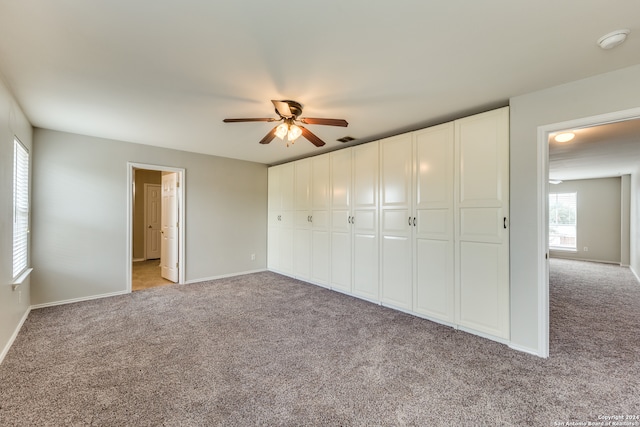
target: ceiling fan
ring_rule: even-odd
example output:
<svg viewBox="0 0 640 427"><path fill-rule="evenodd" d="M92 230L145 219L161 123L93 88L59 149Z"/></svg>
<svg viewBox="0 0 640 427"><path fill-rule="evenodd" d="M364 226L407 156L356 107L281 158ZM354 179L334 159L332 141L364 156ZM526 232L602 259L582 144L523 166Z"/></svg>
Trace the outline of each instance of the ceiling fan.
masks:
<svg viewBox="0 0 640 427"><path fill-rule="evenodd" d="M276 136L283 140L287 136L287 146L289 146L289 142L293 143L301 135L319 148L326 143L310 131L297 123L348 127L348 121L340 119L314 118L299 118L302 112L302 105L296 101L286 100L271 100L275 107L275 111L279 118L230 118L222 120L226 123L243 122L284 122L272 129L260 142L260 144L269 144Z"/></svg>

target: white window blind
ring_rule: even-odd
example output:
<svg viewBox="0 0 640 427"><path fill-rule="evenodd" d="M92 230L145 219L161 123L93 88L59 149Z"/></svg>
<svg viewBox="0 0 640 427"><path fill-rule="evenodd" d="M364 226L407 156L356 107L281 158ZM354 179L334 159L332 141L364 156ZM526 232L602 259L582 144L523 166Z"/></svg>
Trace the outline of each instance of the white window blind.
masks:
<svg viewBox="0 0 640 427"><path fill-rule="evenodd" d="M13 221L13 275L14 279L27 269L28 257L29 197L29 154L25 147L21 144L19 140L14 139L14 172L13 205L14 210Z"/></svg>
<svg viewBox="0 0 640 427"><path fill-rule="evenodd" d="M553 249L577 250L577 193L549 193L549 247Z"/></svg>

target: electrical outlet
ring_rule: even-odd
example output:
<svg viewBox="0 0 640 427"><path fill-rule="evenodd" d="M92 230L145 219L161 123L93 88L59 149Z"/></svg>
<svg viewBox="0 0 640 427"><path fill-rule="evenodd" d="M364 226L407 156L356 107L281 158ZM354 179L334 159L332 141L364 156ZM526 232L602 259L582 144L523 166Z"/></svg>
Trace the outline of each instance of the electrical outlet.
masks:
<svg viewBox="0 0 640 427"><path fill-rule="evenodd" d="M583 246L583 251L586 252L588 252L588 248L586 245L584 248Z"/></svg>
<svg viewBox="0 0 640 427"><path fill-rule="evenodd" d="M252 260L250 261L254 261L256 260L256 256L255 254L251 254L250 259Z"/></svg>

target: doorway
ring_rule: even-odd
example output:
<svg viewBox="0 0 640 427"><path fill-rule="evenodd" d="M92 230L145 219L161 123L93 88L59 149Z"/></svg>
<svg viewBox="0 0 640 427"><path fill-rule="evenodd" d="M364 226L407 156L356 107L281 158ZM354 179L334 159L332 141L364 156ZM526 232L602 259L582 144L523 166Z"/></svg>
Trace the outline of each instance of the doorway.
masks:
<svg viewBox="0 0 640 427"><path fill-rule="evenodd" d="M548 215L550 190L549 185L550 178L558 178L550 175L549 138L555 134L574 129L587 129L614 123L626 122L632 120L640 119L640 107L629 110L616 112L564 122L542 126L538 127L538 174L539 178L538 187L538 216L539 220L538 249L539 256L538 261L539 280L538 285L538 342L540 351L539 355L543 357L549 356L549 235L549 224ZM599 161L611 161L602 156Z"/></svg>
<svg viewBox="0 0 640 427"><path fill-rule="evenodd" d="M184 169L155 165L143 164L128 162L127 229L127 288L128 292L159 286L184 283L184 211Z"/></svg>

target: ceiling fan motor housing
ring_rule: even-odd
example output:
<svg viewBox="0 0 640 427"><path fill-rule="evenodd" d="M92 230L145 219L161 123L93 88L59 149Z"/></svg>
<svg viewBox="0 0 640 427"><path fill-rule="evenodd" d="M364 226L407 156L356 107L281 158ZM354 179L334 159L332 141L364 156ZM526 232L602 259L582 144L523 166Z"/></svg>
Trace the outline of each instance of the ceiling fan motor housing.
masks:
<svg viewBox="0 0 640 427"><path fill-rule="evenodd" d="M290 117L295 119L296 118L302 114L302 105L299 103L295 101L289 100L284 100L282 102L286 103L289 107L291 112L291 116ZM283 116L276 108L276 113L281 116L283 117L290 118L287 116Z"/></svg>

